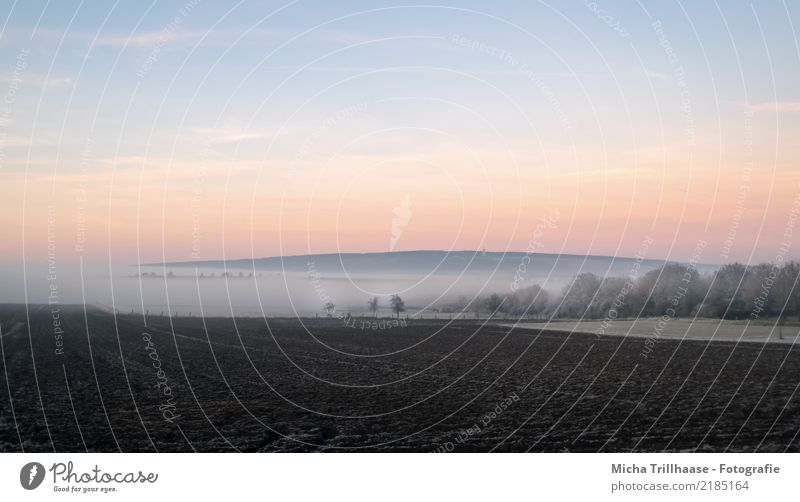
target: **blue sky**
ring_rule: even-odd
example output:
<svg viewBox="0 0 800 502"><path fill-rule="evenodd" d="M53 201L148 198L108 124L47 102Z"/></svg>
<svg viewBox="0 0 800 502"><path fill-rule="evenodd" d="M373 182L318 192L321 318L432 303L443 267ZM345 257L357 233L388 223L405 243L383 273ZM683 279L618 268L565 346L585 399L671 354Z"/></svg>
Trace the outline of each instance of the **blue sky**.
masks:
<svg viewBox="0 0 800 502"><path fill-rule="evenodd" d="M272 94L271 109L309 95L344 78L372 69L419 66L440 68L365 76L314 101L315 112L356 102L377 87L374 96L391 95L396 89L455 96L474 96L477 90L446 69L480 77L508 92L515 99L535 107L538 96L528 96L532 82L497 57L451 43L454 35L504 50L540 75L544 82L569 98L560 100L579 124L588 115L580 110L591 103L616 110L628 103L632 113L651 114L651 107L639 108L639 101L653 103L646 79L655 80L657 96L666 103L673 88L659 85L674 72L655 36L652 21L660 21L689 79L699 120L727 112L746 97L753 103L800 99L798 55L786 14L797 15L781 3L714 2L598 2L604 13L618 20L627 37L610 28L589 6L594 2L547 3L494 2L488 10L484 2L449 2L438 6L408 7L396 2L199 2L191 10L192 2L23 2L12 3L0 46L3 58L12 62L20 48L32 49L29 69L32 102L46 88L45 100L63 104L63 96L53 92L58 85L71 98L68 121L83 119L118 120L126 102L134 96L138 104L129 117L129 126L150 128L157 112L160 127L176 126L189 107L193 122L207 124L246 116ZM153 54L160 38L164 41L143 79L136 74ZM322 58L276 89L291 73L318 58ZM253 118L260 123L276 121L276 112ZM202 110L189 101L202 81L197 98L203 102ZM61 122L54 120L39 127L61 131ZM487 105L500 97L483 90ZM170 32L168 24L177 16L182 23ZM322 26L288 43L293 37L318 25ZM158 108L166 93L170 106Z"/></svg>

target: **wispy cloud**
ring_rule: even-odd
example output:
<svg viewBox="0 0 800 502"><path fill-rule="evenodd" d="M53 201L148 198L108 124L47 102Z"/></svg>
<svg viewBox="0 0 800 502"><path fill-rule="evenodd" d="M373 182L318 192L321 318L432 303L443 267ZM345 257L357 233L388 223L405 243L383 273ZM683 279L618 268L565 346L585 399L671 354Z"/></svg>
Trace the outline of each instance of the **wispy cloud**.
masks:
<svg viewBox="0 0 800 502"><path fill-rule="evenodd" d="M238 143L247 141L271 139L279 135L284 135L291 132L285 129L279 133L273 129L245 129L237 127L225 126L223 127L197 127L189 129L190 134L194 136L200 142L206 144L221 144Z"/></svg>
<svg viewBox="0 0 800 502"><path fill-rule="evenodd" d="M284 29L262 29L250 31L243 37L244 29L217 29L212 31L183 28L143 32L130 36L119 34L109 35L98 38L95 45L105 47L153 48L157 46L168 45L173 47L212 46L229 46L234 43L247 44L255 42L262 43L266 41L273 43L288 40L301 32ZM366 42L371 39L357 33L338 30L318 29L305 34L302 38L311 38L334 44L348 45Z"/></svg>
<svg viewBox="0 0 800 502"><path fill-rule="evenodd" d="M166 25L163 29L144 31L133 34L121 32L105 32L99 36L95 33L75 30L67 31L62 29L40 28L34 32L29 28L20 27L7 29L0 40L0 45L36 42L52 45L67 42L80 43L97 47L150 49L157 46L166 45L175 47L212 46L229 46L234 43L246 44L270 42L274 44L286 41L300 34L304 31L281 28L264 28L254 29L242 37L248 28L244 27L219 28L212 30ZM339 45L349 45L368 42L376 38L353 31L320 28L301 35L300 40L314 40Z"/></svg>
<svg viewBox="0 0 800 502"><path fill-rule="evenodd" d="M24 78L19 81L19 84L23 86L36 88L57 89L61 89L70 88L73 84L73 79L70 77L59 77L49 78L39 75L25 75ZM0 79L0 85L7 85L12 82L12 78L4 77Z"/></svg>
<svg viewBox="0 0 800 502"><path fill-rule="evenodd" d="M70 77L65 77L61 78L52 78L44 80L44 86L50 89L57 89L70 88L73 84L73 79Z"/></svg>
<svg viewBox="0 0 800 502"><path fill-rule="evenodd" d="M209 32L196 30L177 30L173 31L163 30L159 31L146 32L131 36L114 35L99 37L95 44L96 46L119 47L150 48L160 45L168 44L173 45L190 46L196 44L206 36Z"/></svg>
<svg viewBox="0 0 800 502"><path fill-rule="evenodd" d="M767 102L755 104L745 104L745 107L754 112L779 113L800 113L800 101L779 101L777 102Z"/></svg>
<svg viewBox="0 0 800 502"><path fill-rule="evenodd" d="M671 80L673 77L667 74L651 70L646 68L639 69L648 79L663 80Z"/></svg>
<svg viewBox="0 0 800 502"><path fill-rule="evenodd" d="M24 147L30 147L40 142L35 141L33 138L26 136L6 135L0 131L0 148L5 147L13 147L17 148Z"/></svg>

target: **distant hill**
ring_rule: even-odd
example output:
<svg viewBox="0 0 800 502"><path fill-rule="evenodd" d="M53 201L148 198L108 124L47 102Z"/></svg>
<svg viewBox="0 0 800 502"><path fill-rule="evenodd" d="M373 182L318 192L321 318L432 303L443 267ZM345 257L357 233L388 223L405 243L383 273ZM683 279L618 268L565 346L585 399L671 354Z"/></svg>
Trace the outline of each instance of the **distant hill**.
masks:
<svg viewBox="0 0 800 502"><path fill-rule="evenodd" d="M335 253L246 259L152 263L144 266L152 266L245 269L254 269L264 271L308 272L312 270L322 273L387 274L464 274L493 272L506 273L516 271L527 254L520 252L504 252L457 251L453 252L428 250L375 253ZM526 275L550 274L554 276L570 276L580 272L592 272L599 275L624 276L628 274L636 259L628 257L618 257L560 254L535 254L529 254L530 262L527 266ZM667 261L646 259L641 262L641 273L662 267ZM715 265L699 265L699 269L704 272L717 269Z"/></svg>

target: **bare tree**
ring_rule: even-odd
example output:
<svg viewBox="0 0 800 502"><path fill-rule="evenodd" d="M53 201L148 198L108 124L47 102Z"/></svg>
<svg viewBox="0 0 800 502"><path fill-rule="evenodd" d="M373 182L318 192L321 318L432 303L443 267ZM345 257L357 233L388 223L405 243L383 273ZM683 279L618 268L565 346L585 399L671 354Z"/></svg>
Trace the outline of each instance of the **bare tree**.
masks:
<svg viewBox="0 0 800 502"><path fill-rule="evenodd" d="M391 296L390 302L392 307L392 311L397 314L398 320L400 319L400 313L406 311L404 301L399 297L400 296L396 294Z"/></svg>
<svg viewBox="0 0 800 502"><path fill-rule="evenodd" d="M494 315L501 311L504 302L504 298L497 294L493 293L485 301L486 307L489 311L490 318L494 317Z"/></svg>
<svg viewBox="0 0 800 502"><path fill-rule="evenodd" d="M795 314L800 321L800 263L791 261L782 266L777 276L774 286L775 292L775 303L784 311L785 317L788 318Z"/></svg>
<svg viewBox="0 0 800 502"><path fill-rule="evenodd" d="M526 313L529 315L538 315L546 310L549 299L549 293L538 285L532 285L532 286L521 288L506 297L504 306L506 311L516 315L521 315Z"/></svg>
<svg viewBox="0 0 800 502"><path fill-rule="evenodd" d="M560 304L557 314L560 317L576 318L584 316L591 311L594 295L600 287L601 282L597 276L592 273L586 272L578 275L571 284L566 285L563 290Z"/></svg>
<svg viewBox="0 0 800 502"><path fill-rule="evenodd" d="M482 299L478 297L476 297L468 306L468 307L471 311L475 313L475 317L478 318L480 317L480 312L484 303Z"/></svg>
<svg viewBox="0 0 800 502"><path fill-rule="evenodd" d="M709 290L702 314L711 317L730 319L736 319L747 316L745 297L741 285L746 283L751 271L746 265L739 263L730 263L722 266L715 274L713 285Z"/></svg>
<svg viewBox="0 0 800 502"><path fill-rule="evenodd" d="M371 311L373 315L373 317L377 317L377 313L379 302L378 296L374 296L371 300L368 301L368 304Z"/></svg>

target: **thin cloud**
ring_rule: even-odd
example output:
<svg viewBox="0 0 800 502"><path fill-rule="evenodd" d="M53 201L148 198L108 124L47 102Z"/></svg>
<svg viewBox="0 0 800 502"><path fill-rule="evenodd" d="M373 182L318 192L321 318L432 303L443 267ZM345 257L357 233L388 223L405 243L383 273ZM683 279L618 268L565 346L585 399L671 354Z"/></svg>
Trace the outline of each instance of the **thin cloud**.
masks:
<svg viewBox="0 0 800 502"><path fill-rule="evenodd" d="M229 46L234 43L245 44L268 41L274 43L284 41L296 36L299 32L282 29L271 29L253 30L240 39L245 30L241 29L196 30L179 28L145 32L130 36L115 34L98 38L95 46L122 48L126 47L147 49L163 45L169 45L173 47L212 46ZM319 29L302 36L317 39L330 43L349 45L369 41L369 38L356 33L337 30Z"/></svg>
<svg viewBox="0 0 800 502"><path fill-rule="evenodd" d="M19 81L19 85L31 88L61 89L70 88L73 84L73 79L70 77L61 77L49 78L39 75L26 75ZM0 84L7 85L12 82L12 78L0 78Z"/></svg>
<svg viewBox="0 0 800 502"><path fill-rule="evenodd" d="M777 102L767 102L756 104L746 104L745 107L754 112L775 113L800 113L800 101L779 101Z"/></svg>
<svg viewBox="0 0 800 502"><path fill-rule="evenodd" d="M65 77L63 78L55 78L47 79L44 83L45 87L52 89L59 89L70 88L73 84L73 79L70 77Z"/></svg>
<svg viewBox="0 0 800 502"><path fill-rule="evenodd" d="M4 147L18 148L31 147L35 145L39 145L44 144L40 141L38 141L33 138L26 136L6 135L0 132L0 149Z"/></svg>
<svg viewBox="0 0 800 502"><path fill-rule="evenodd" d="M164 30L159 31L147 32L128 37L119 35L107 36L98 38L95 44L96 46L119 47L151 48L156 46L165 44L176 45L193 45L200 41L208 32L192 30L176 30L172 31Z"/></svg>
<svg viewBox="0 0 800 502"><path fill-rule="evenodd" d="M645 76L650 79L661 80L671 80L673 77L667 74L643 68L642 71Z"/></svg>
<svg viewBox="0 0 800 502"><path fill-rule="evenodd" d="M189 128L189 132L201 142L207 144L223 144L238 143L247 141L271 139L279 135L285 135L290 131L284 130L280 133L272 129L245 129L234 127L222 127L200 128Z"/></svg>
<svg viewBox="0 0 800 502"><path fill-rule="evenodd" d="M229 46L234 43L246 44L270 42L279 44L301 34L302 30L274 28L254 29L240 39L241 35L249 28L241 27L209 30L169 25L156 30L145 31L133 34L121 32L104 32L98 36L96 32L43 28L39 28L34 31L30 28L20 27L7 29L0 40L0 46L11 44L37 42L51 45L66 42L77 43L95 47L151 49L160 45L167 45L178 47L206 46L210 47ZM306 40L311 39L338 45L349 45L368 42L377 38L351 31L321 28L302 35L298 40Z"/></svg>

